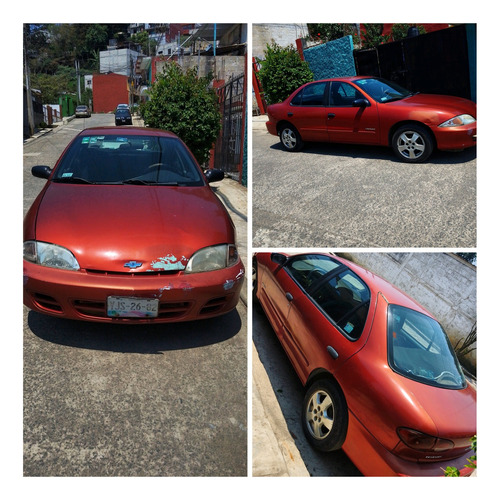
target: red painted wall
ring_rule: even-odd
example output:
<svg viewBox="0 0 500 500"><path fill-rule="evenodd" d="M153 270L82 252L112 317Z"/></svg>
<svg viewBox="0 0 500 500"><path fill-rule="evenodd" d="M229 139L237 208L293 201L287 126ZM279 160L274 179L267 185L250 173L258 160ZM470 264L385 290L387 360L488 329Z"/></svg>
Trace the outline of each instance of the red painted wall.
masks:
<svg viewBox="0 0 500 500"><path fill-rule="evenodd" d="M113 73L107 74L93 74L93 112L113 112L116 108L118 104L122 103L129 104L128 78L124 75L121 75Z"/></svg>

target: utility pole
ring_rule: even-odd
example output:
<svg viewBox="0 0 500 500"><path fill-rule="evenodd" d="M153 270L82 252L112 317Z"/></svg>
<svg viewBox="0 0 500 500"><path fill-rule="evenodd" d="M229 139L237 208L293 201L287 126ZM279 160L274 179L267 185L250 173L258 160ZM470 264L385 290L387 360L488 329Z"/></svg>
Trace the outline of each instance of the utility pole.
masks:
<svg viewBox="0 0 500 500"><path fill-rule="evenodd" d="M77 81L77 87L78 99L78 103L82 102L81 101L81 92L80 73L80 68L79 61L77 60L75 60L75 64Z"/></svg>
<svg viewBox="0 0 500 500"><path fill-rule="evenodd" d="M25 72L27 99L27 109L29 129L30 136L33 136L35 127L34 122L33 107L31 90L30 81L30 74L27 53L27 40L24 31L24 60Z"/></svg>

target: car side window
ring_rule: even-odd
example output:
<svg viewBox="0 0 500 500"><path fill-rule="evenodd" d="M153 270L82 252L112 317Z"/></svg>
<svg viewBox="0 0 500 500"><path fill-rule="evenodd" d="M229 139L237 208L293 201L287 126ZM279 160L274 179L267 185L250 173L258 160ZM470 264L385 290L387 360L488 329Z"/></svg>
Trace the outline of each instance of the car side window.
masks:
<svg viewBox="0 0 500 500"><path fill-rule="evenodd" d="M368 288L360 278L351 271L347 269L333 276L325 282L311 291L311 297L320 308L343 332L350 340L357 340L361 335L365 324L370 302L370 292Z"/></svg>
<svg viewBox="0 0 500 500"><path fill-rule="evenodd" d="M309 106L324 106L324 96L327 82L318 82L316 83L312 83L303 88L294 98L291 102L292 105Z"/></svg>
<svg viewBox="0 0 500 500"><path fill-rule="evenodd" d="M285 268L298 284L306 291L314 286L320 280L330 272L340 267L340 264L327 256L317 255L301 255L291 260Z"/></svg>
<svg viewBox="0 0 500 500"><path fill-rule="evenodd" d="M352 106L354 100L363 98L362 94L350 84L345 82L335 82L331 82L330 88L329 105L337 107L338 106Z"/></svg>

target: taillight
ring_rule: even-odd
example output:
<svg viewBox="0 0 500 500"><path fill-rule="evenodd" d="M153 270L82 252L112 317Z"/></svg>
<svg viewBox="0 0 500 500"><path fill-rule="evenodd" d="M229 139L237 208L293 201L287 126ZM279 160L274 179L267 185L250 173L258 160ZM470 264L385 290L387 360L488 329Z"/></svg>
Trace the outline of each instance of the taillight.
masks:
<svg viewBox="0 0 500 500"><path fill-rule="evenodd" d="M398 435L405 445L415 450L430 452L441 452L452 449L455 445L452 441L429 435L413 429L400 427L397 430Z"/></svg>

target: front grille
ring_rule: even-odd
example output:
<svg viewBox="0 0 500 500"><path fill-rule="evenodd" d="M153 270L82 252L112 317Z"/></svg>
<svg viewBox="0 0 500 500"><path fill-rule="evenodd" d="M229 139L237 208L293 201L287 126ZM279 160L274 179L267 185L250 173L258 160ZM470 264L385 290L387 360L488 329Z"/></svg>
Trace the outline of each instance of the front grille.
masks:
<svg viewBox="0 0 500 500"><path fill-rule="evenodd" d="M223 308L228 300L233 296L231 295L227 296L223 296L209 300L202 308L200 311L200 315L204 315L213 314L217 312Z"/></svg>
<svg viewBox="0 0 500 500"><path fill-rule="evenodd" d="M144 272L128 271L111 271L90 269L86 269L87 274L91 275L112 276L140 277L155 277L169 275L175 275L179 273L179 270L165 271L148 271Z"/></svg>

